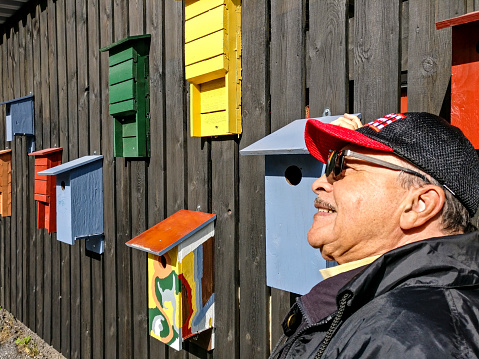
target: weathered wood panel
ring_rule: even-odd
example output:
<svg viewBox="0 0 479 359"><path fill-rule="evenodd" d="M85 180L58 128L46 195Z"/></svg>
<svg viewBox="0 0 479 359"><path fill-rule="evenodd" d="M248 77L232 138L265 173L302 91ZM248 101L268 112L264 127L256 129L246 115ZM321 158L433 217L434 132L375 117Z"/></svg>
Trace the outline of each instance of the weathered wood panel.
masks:
<svg viewBox="0 0 479 359"><path fill-rule="evenodd" d="M341 114L348 111L349 88L348 28L348 0L330 0L326 1L316 0L309 0L309 42L308 55L310 59L309 86L309 117L317 117L321 116L325 108L329 108L333 114Z"/></svg>
<svg viewBox="0 0 479 359"><path fill-rule="evenodd" d="M369 121L391 112L399 111L400 84L400 2L393 0L355 0L355 19L354 24L355 28L354 79L354 112L361 112L364 120Z"/></svg>
<svg viewBox="0 0 479 359"><path fill-rule="evenodd" d="M265 266L264 164L264 159L255 156L239 157L239 171L241 180L239 184L239 224L239 244L240 294L240 306L256 314L250 315L240 314L239 345L240 357L247 358L266 358L269 352L270 340L268 331L269 323L269 291L266 285ZM244 1L242 5L242 118L243 133L240 148L244 148L268 134L270 129L269 66L269 10L267 2L261 1ZM258 50L263 56L257 56Z"/></svg>
<svg viewBox="0 0 479 359"><path fill-rule="evenodd" d="M266 286L265 267L264 187L264 157L239 157L239 150L292 121L305 115L305 106L309 105L310 116L319 116L327 106L335 113L355 110L363 113L366 120L399 109L400 70L408 81L409 110L424 110L448 115L450 39L445 30L435 31L434 22L478 9L477 0L457 1L302 0L260 1L246 0L242 1L243 135L214 138L190 138L189 133L189 108L188 83L184 81L183 1L125 0L38 0L31 3L8 24L0 28L0 100L9 99L33 92L35 96L36 149L63 146L63 162L88 154L103 154L105 253L97 257L85 250L83 241L71 246L56 241L56 236L36 227L36 204L33 198L33 162L26 155L26 139L20 136L10 143L3 141L2 148L13 148L14 211L11 218L0 218L0 304L11 311L70 358L265 358L281 333L280 321L295 296ZM146 255L125 247L126 241L182 208L217 214L215 249L216 348L210 353L190 343L183 352L175 352L148 335ZM108 108L108 55L99 53L99 48L130 35L151 33L150 64L151 157L133 160L113 157L113 121ZM0 137L4 135L5 111L0 110Z"/></svg>

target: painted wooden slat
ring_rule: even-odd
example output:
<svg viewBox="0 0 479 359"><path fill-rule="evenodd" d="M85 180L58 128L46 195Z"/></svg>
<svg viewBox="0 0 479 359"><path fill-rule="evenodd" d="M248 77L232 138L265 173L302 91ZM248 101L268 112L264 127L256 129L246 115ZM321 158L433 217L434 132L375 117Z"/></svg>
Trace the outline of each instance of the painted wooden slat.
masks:
<svg viewBox="0 0 479 359"><path fill-rule="evenodd" d="M201 114L212 112L219 111L226 111L227 107L227 95L224 77L216 80L204 83L200 85L201 99Z"/></svg>
<svg viewBox="0 0 479 359"><path fill-rule="evenodd" d="M225 0L207 0L199 1L189 0L185 0L185 20L188 20L203 13L222 5L224 6Z"/></svg>
<svg viewBox="0 0 479 359"><path fill-rule="evenodd" d="M137 74L136 73L136 61L131 59L111 67L110 66L109 73L109 84L112 85L127 80L136 78Z"/></svg>
<svg viewBox="0 0 479 359"><path fill-rule="evenodd" d="M185 68L185 79L193 83L198 84L216 79L224 76L228 70L228 61L226 55L222 54L193 64L187 65Z"/></svg>
<svg viewBox="0 0 479 359"><path fill-rule="evenodd" d="M224 46L225 30L220 30L211 34L186 44L185 45L185 64L186 66L221 55L225 52Z"/></svg>
<svg viewBox="0 0 479 359"><path fill-rule="evenodd" d="M225 9L224 6L218 6L204 13L189 20L185 20L185 44L186 44L199 38L206 36L219 30L225 29L224 18L224 13Z"/></svg>

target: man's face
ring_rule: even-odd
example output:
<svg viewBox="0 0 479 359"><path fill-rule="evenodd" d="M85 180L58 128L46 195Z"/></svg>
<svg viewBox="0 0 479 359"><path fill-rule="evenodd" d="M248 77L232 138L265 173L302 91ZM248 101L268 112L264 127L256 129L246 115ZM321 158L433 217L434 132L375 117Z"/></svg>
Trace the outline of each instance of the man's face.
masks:
<svg viewBox="0 0 479 359"><path fill-rule="evenodd" d="M310 245L321 250L322 256L329 260L335 260L340 264L384 253L396 247L402 233L399 223L400 216L402 211L402 204L407 192L397 181L398 171L384 168L356 158L346 157L345 172L334 180L332 173L328 178L324 175L316 180L313 184L313 191L318 195L315 202L315 206L318 210L314 217L312 226L307 236ZM394 164L403 165L405 163L395 156L382 152L370 150L357 146L348 146L343 149L350 149Z"/></svg>

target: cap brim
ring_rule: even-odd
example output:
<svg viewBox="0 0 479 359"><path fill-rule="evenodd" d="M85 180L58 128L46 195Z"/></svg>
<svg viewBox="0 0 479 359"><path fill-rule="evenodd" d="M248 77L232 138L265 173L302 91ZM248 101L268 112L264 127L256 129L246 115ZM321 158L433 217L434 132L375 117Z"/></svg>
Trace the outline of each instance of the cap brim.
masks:
<svg viewBox="0 0 479 359"><path fill-rule="evenodd" d="M393 152L392 148L368 137L359 132L335 125L324 123L316 119L309 119L306 124L305 129L305 143L311 155L323 163L327 163L330 150L338 150L350 143L356 144L367 148L384 151Z"/></svg>

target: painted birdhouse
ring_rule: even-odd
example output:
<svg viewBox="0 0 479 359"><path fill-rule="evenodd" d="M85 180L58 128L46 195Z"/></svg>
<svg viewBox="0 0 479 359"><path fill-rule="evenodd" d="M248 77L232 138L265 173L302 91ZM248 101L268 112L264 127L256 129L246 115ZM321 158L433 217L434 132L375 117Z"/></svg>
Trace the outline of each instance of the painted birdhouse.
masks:
<svg viewBox="0 0 479 359"><path fill-rule="evenodd" d="M109 51L109 112L114 118L114 157L149 157L150 153L149 94L149 63L148 59L151 35L147 34L128 37L100 49L101 52Z"/></svg>
<svg viewBox="0 0 479 359"><path fill-rule="evenodd" d="M452 57L451 80L451 124L459 127L472 143L477 150L479 147L479 94L477 91L479 84L479 11L456 17L436 23L436 28L440 29L452 27Z"/></svg>
<svg viewBox="0 0 479 359"><path fill-rule="evenodd" d="M28 137L28 153L34 151L34 95L29 95L24 97L19 98L3 102L0 103L0 105L6 104L6 141L12 141L14 135L24 135Z"/></svg>
<svg viewBox="0 0 479 359"><path fill-rule="evenodd" d="M212 214L185 210L181 210L172 215L126 243L130 247L148 252L149 331L151 336L172 347L177 350L181 350L183 341L200 333L204 336L201 341L196 339L196 344L206 341L205 349L214 349L212 329L214 325L214 222L216 215Z"/></svg>
<svg viewBox="0 0 479 359"><path fill-rule="evenodd" d="M11 149L10 149L0 151L0 213L2 217L7 217L11 216L11 153Z"/></svg>
<svg viewBox="0 0 479 359"><path fill-rule="evenodd" d="M304 130L307 119L299 119L241 150L241 155L265 155L265 209L266 231L266 266L267 286L299 294L306 294L316 284L323 279L319 271L333 264L323 259L319 250L311 247L307 241L306 234L312 224L313 216L317 211L314 206L315 195L312 191L312 183L324 173L324 165L309 154L304 141ZM318 119L328 123L341 116L326 116Z"/></svg>
<svg viewBox="0 0 479 359"><path fill-rule="evenodd" d="M102 170L102 160L103 156L99 155L93 156L85 156L69 162L38 172L38 175L56 176L57 238L60 241L72 245L79 239L86 239L86 248L90 251L102 254L104 250L103 219L103 193Z"/></svg>
<svg viewBox="0 0 479 359"><path fill-rule="evenodd" d="M185 4L185 79L190 82L190 128L191 136L200 137L237 134L241 133L241 11L240 0L184 0Z"/></svg>
<svg viewBox="0 0 479 359"><path fill-rule="evenodd" d="M61 164L61 154L62 148L49 148L46 149L30 153L29 156L35 156L35 176L34 199L38 201L38 209L37 228L46 228L49 233L56 232L56 177L37 174L42 171L57 166Z"/></svg>

